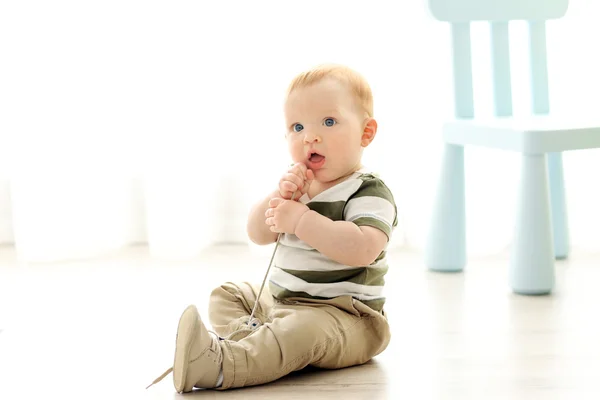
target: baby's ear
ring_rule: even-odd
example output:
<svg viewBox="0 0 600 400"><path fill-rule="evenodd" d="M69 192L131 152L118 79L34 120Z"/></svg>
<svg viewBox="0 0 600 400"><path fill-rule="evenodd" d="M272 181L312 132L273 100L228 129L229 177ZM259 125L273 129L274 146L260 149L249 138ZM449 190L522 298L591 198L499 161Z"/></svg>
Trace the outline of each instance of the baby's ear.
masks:
<svg viewBox="0 0 600 400"><path fill-rule="evenodd" d="M362 135L361 140L361 145L366 148L374 139L376 135L378 126L376 121L374 118L370 118L365 120L365 124Z"/></svg>

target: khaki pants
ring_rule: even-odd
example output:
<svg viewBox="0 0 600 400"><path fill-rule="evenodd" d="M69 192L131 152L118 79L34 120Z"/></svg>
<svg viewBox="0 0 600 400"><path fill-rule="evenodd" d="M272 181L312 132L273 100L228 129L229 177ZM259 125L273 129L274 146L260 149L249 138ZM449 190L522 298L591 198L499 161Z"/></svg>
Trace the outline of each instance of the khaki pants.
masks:
<svg viewBox="0 0 600 400"><path fill-rule="evenodd" d="M257 385L274 381L292 372L310 365L321 368L334 369L363 364L386 349L390 339L390 331L385 314L373 310L359 301L347 296L329 300L316 300L300 298L292 298L281 301L274 299L265 287L255 315L262 323L257 329L247 328L247 321L255 302L259 287L244 283L239 284L227 283L212 291L209 308L209 318L214 330L225 339L220 342L223 352L223 389Z"/></svg>

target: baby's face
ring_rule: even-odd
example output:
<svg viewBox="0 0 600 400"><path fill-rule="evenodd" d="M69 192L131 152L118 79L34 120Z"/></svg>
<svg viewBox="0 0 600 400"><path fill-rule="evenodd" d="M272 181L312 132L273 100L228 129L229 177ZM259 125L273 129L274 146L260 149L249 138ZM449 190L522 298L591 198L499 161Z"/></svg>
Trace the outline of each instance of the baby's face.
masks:
<svg viewBox="0 0 600 400"><path fill-rule="evenodd" d="M308 87L296 89L288 96L285 105L285 116L287 127L287 138L289 150L294 163L301 162L314 172L316 180L323 183L330 182L352 173L360 169L363 146L361 144L366 116L360 109L353 93L342 84L334 80L326 79Z"/></svg>

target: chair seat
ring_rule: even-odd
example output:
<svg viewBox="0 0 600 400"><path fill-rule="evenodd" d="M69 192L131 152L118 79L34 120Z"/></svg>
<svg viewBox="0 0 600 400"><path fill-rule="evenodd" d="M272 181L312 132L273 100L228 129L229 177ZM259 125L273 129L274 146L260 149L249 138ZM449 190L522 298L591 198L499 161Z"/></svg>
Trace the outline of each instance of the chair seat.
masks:
<svg viewBox="0 0 600 400"><path fill-rule="evenodd" d="M553 116L535 116L531 117L506 117L483 119L460 119L448 122L443 127L444 139L447 143L461 145L474 145L516 151L524 153L547 153L581 149L600 148L600 117L593 120L578 118L565 119Z"/></svg>

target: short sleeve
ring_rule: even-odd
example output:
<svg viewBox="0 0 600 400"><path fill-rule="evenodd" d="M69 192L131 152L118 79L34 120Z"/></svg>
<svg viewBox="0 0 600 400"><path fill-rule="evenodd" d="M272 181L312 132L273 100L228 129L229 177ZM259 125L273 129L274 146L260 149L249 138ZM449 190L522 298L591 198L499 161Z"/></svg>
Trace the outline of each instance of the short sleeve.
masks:
<svg viewBox="0 0 600 400"><path fill-rule="evenodd" d="M344 209L344 220L352 222L359 226L370 226L378 229L382 231L390 238L393 230L397 225L397 208L392 193L382 180L371 175L364 175L359 179L363 179L363 183L359 188L348 200Z"/></svg>

